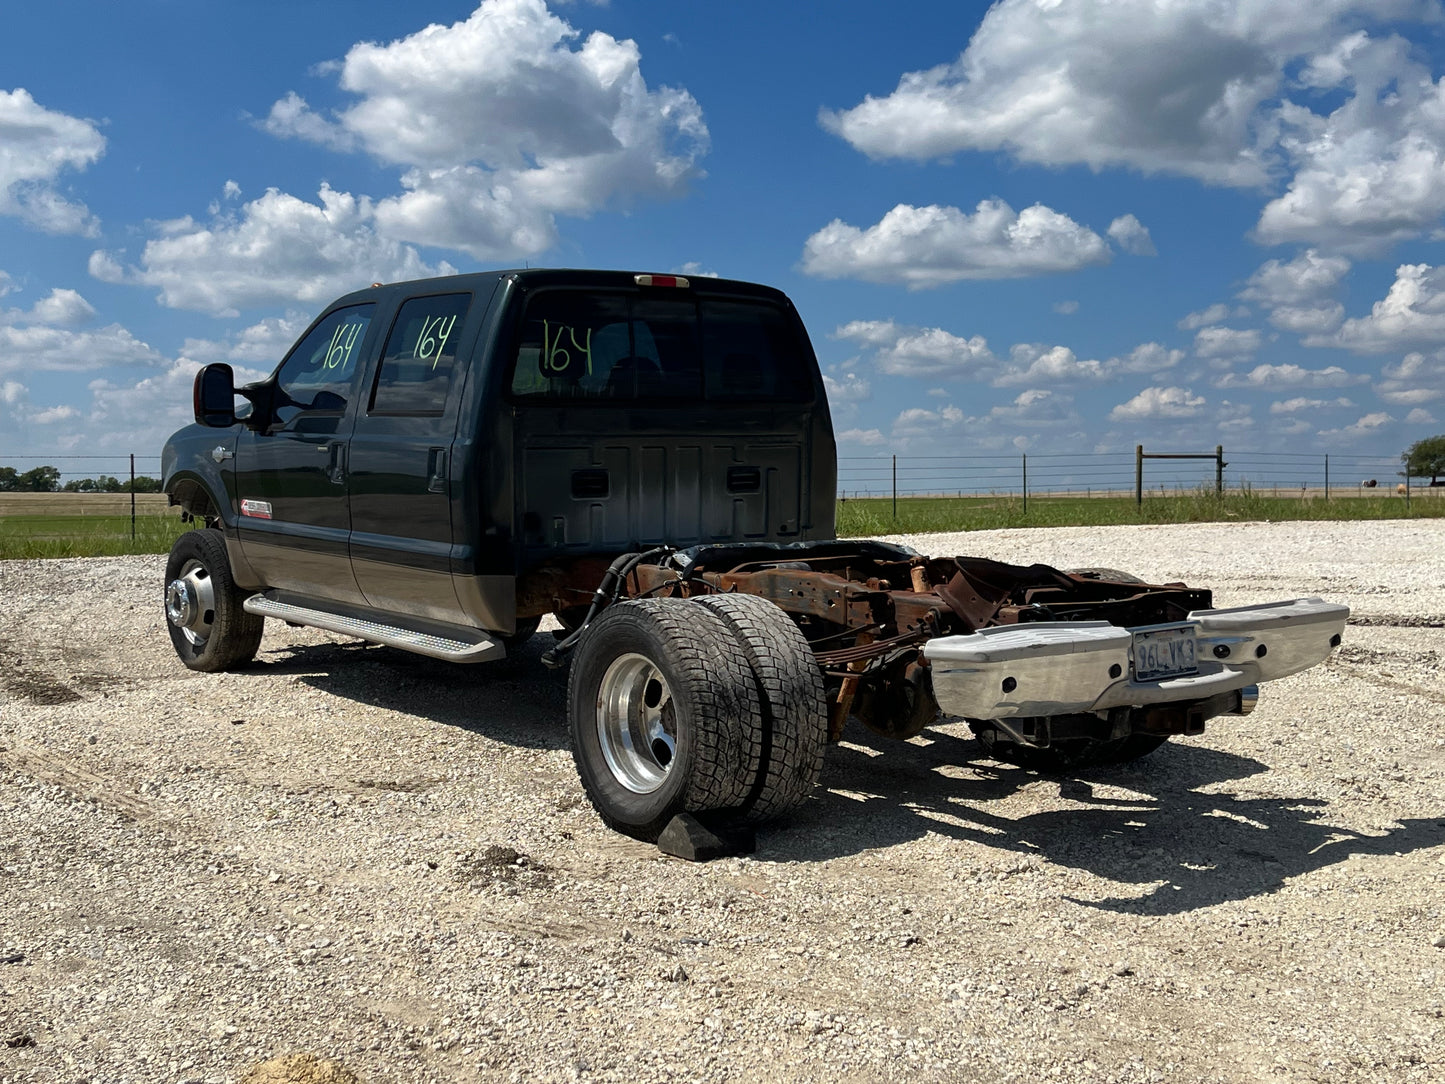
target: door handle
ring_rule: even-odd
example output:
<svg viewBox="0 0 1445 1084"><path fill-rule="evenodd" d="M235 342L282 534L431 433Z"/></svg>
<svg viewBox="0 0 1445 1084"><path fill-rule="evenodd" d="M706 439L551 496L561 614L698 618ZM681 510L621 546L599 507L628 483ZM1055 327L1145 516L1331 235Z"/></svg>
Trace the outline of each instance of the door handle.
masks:
<svg viewBox="0 0 1445 1084"><path fill-rule="evenodd" d="M340 441L336 441L320 446L320 450L329 452L329 458L326 470L326 477L331 484L343 486L346 482L346 444Z"/></svg>
<svg viewBox="0 0 1445 1084"><path fill-rule="evenodd" d="M427 488L428 492L441 494L447 492L447 450L443 448L433 448L429 450L428 465L428 481Z"/></svg>

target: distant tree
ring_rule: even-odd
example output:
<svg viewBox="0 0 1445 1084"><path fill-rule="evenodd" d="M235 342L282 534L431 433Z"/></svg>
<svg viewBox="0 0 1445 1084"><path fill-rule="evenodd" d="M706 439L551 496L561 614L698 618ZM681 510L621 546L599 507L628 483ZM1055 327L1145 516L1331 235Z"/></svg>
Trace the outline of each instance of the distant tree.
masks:
<svg viewBox="0 0 1445 1084"><path fill-rule="evenodd" d="M137 493L157 493L161 491L161 484L158 479L143 475L139 475L134 478L133 486L128 480L123 487L125 492L133 491Z"/></svg>
<svg viewBox="0 0 1445 1084"><path fill-rule="evenodd" d="M54 492L59 490L60 471L56 468L48 465L35 468L20 475L16 480L16 490L26 492Z"/></svg>
<svg viewBox="0 0 1445 1084"><path fill-rule="evenodd" d="M1412 477L1430 476L1432 486L1438 484L1438 479L1441 474L1445 474L1445 433L1421 440L1412 445L1402 454L1401 459L1406 465L1406 474Z"/></svg>
<svg viewBox="0 0 1445 1084"><path fill-rule="evenodd" d="M14 467L0 467L0 492L12 492L16 490L18 474Z"/></svg>
<svg viewBox="0 0 1445 1084"><path fill-rule="evenodd" d="M101 475L94 480L94 491L105 493L118 493L124 491L124 486L122 482L114 476L105 475Z"/></svg>

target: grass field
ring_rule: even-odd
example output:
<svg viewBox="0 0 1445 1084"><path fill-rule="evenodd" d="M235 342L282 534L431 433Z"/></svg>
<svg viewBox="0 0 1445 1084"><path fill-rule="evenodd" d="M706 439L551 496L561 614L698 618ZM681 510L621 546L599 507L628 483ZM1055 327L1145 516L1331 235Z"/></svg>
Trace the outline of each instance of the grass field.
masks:
<svg viewBox="0 0 1445 1084"><path fill-rule="evenodd" d="M842 537L1002 528L1228 521L1339 520L1445 517L1445 490L1417 490L1408 504L1402 496L1282 497L1232 492L1219 499L1209 491L1146 496L1141 510L1131 496L1068 497L1030 496L1026 510L1020 497L901 497L895 518L891 498L852 498L838 502L838 534ZM187 526L159 494L138 494L133 538L129 494L0 494L0 559L81 557L166 552Z"/></svg>
<svg viewBox="0 0 1445 1084"><path fill-rule="evenodd" d="M1350 520L1445 517L1445 493L1438 489L1416 491L1409 502L1397 495L1343 497L1327 500L1320 496L1268 496L1247 492L1229 492L1217 498L1211 490L1144 497L1142 509L1131 496L1069 497L1030 496L1026 510L1019 496L979 497L899 497L895 519L892 498L852 498L838 502L837 526L840 537L1024 527L1094 526L1142 523L1175 523L1229 521Z"/></svg>

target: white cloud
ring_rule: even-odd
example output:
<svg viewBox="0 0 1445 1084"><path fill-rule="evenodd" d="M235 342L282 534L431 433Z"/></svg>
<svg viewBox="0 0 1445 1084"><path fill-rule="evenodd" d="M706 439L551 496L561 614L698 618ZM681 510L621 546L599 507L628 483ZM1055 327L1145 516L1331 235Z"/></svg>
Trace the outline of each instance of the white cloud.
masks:
<svg viewBox="0 0 1445 1084"><path fill-rule="evenodd" d="M1256 329L1236 329L1220 326L1205 326L1196 331L1194 352L1198 357L1206 359L1239 359L1251 356L1259 350L1262 339L1261 332Z"/></svg>
<svg viewBox="0 0 1445 1084"><path fill-rule="evenodd" d="M1404 419L1407 424L1418 425L1434 425L1438 424L1434 416L1428 411L1422 408L1415 408L1410 411Z"/></svg>
<svg viewBox="0 0 1445 1084"><path fill-rule="evenodd" d="M1445 395L1445 350L1428 355L1418 352L1407 353L1398 363L1386 364L1382 369L1382 379L1373 386L1374 393L1384 401L1399 405L1412 405L1432 401Z"/></svg>
<svg viewBox="0 0 1445 1084"><path fill-rule="evenodd" d="M1331 297L1351 267L1351 262L1343 256L1326 256L1312 248L1290 261L1269 260L1256 270L1239 294L1242 299L1258 302L1270 310L1269 319L1276 327L1301 335L1318 336L1334 330L1343 320L1344 308Z"/></svg>
<svg viewBox="0 0 1445 1084"><path fill-rule="evenodd" d="M1267 243L1300 241L1367 250L1428 231L1445 211L1445 89L1397 36L1370 39L1359 27L1440 19L1436 0L1251 0L1245 4L1198 0L1001 0L992 7L955 62L905 74L890 95L867 98L852 109L821 112L821 124L873 158L937 159L962 151L1004 151L1023 162L1174 173L1212 184L1259 188L1289 177L1287 190L1265 208L1256 232Z"/></svg>
<svg viewBox="0 0 1445 1084"><path fill-rule="evenodd" d="M1148 342L1135 347L1127 356L1110 358L1106 365L1112 374L1156 374L1175 367L1187 354L1183 350L1167 348L1156 342Z"/></svg>
<svg viewBox="0 0 1445 1084"><path fill-rule="evenodd" d="M336 67L341 88L359 100L333 114L319 114L294 92L275 103L263 126L274 134L304 139L340 151L362 150L383 162L403 167L402 193L376 202L376 228L397 240L465 251L479 259L508 259L544 251L557 241L556 214L585 216L605 207L679 195L701 173L696 163L707 152L709 138L700 107L688 91L666 87L650 90L641 74L637 43L594 31L574 49L579 33L548 10L543 0L484 0L467 19L448 26L433 24L405 38L383 44L359 41Z"/></svg>
<svg viewBox="0 0 1445 1084"><path fill-rule="evenodd" d="M1187 418L1199 415L1207 403L1206 399L1193 393L1190 389L1175 387L1148 387L1131 399L1114 407L1110 414L1111 419L1117 421L1169 418Z"/></svg>
<svg viewBox="0 0 1445 1084"><path fill-rule="evenodd" d="M1331 335L1311 336L1305 340L1308 345L1345 347L1361 354L1379 353L1415 346L1445 343L1445 267L1425 264L1406 264L1398 267L1395 280L1385 297L1373 305L1369 316L1348 319Z"/></svg>
<svg viewBox="0 0 1445 1084"><path fill-rule="evenodd" d="M1010 364L992 380L995 386L1034 385L1042 383L1097 382L1107 379L1110 373L1107 367L1097 360L1077 358L1072 350L1064 346L1046 346L1042 344L1017 344L1010 350Z"/></svg>
<svg viewBox="0 0 1445 1084"><path fill-rule="evenodd" d="M1157 251L1147 228L1132 214L1126 214L1113 220L1106 231L1109 238L1124 251L1131 254L1145 256L1157 256Z"/></svg>
<svg viewBox="0 0 1445 1084"><path fill-rule="evenodd" d="M222 360L230 362L253 363L269 372L310 323L312 314L291 310L281 317L269 317L249 326L221 341L202 339L186 339L181 350L180 356L203 363Z"/></svg>
<svg viewBox="0 0 1445 1084"><path fill-rule="evenodd" d="M1428 67L1411 57L1411 45L1396 35L1374 40L1361 30L1342 38L1312 58L1298 79L1304 91L1317 97L1349 92L1339 107L1325 117L1290 103L1280 110L1281 146L1296 170L1286 192L1264 207L1256 232L1260 240L1273 244L1304 241L1326 244L1338 251L1375 252L1431 229L1445 211L1445 83L1433 81Z"/></svg>
<svg viewBox="0 0 1445 1084"><path fill-rule="evenodd" d="M868 446L879 446L886 443L886 439L879 429L875 428L868 429L852 429L841 431L837 434L837 440L841 443Z"/></svg>
<svg viewBox="0 0 1445 1084"><path fill-rule="evenodd" d="M45 297L39 300L27 311L15 309L0 311L0 325L35 324L54 326L73 326L87 322L96 316L95 308L75 290L55 288Z"/></svg>
<svg viewBox="0 0 1445 1084"><path fill-rule="evenodd" d="M273 190L241 207L238 214L219 214L207 226L186 218L160 225L159 235L146 243L138 265L126 268L111 253L97 252L91 257L90 273L100 281L129 283L159 288L161 303L170 307L203 311L220 316L236 316L241 308L288 303L322 304L349 290L360 289L375 281L395 281L456 272L449 263L426 264L412 247L379 236L374 227L374 210L369 200L323 186L316 204Z"/></svg>
<svg viewBox="0 0 1445 1084"><path fill-rule="evenodd" d="M865 401L871 398L871 389L869 381L861 378L852 372L847 372L838 378L825 373L823 379L829 401L833 404Z"/></svg>
<svg viewBox="0 0 1445 1084"><path fill-rule="evenodd" d="M114 366L152 366L162 364L164 359L146 343L137 339L125 328L113 324L94 331L77 331L41 325L24 327L0 325L0 376L38 371L57 371L76 372L100 370Z"/></svg>
<svg viewBox="0 0 1445 1084"><path fill-rule="evenodd" d="M1367 382L1369 377L1359 374L1353 374L1335 365L1317 370L1310 370L1294 364L1260 364L1245 374L1229 373L1225 374L1215 381L1215 386L1221 388L1254 388L1258 389L1303 388L1326 388L1347 386Z"/></svg>
<svg viewBox="0 0 1445 1084"><path fill-rule="evenodd" d="M931 288L963 280L1015 278L1074 270L1110 262L1110 248L1098 234L1054 210L1037 204L1018 213L1000 199L981 200L971 216L955 207L896 205L880 222L864 230L836 219L806 240L802 265L807 274L825 278L854 278L872 282L904 284L913 289Z"/></svg>
<svg viewBox="0 0 1445 1084"><path fill-rule="evenodd" d="M1054 303L1053 307L1053 311L1061 315L1073 315L1079 310L1080 304L1077 300L1065 300Z"/></svg>
<svg viewBox="0 0 1445 1084"><path fill-rule="evenodd" d="M1268 411L1273 415L1293 414L1305 411L1315 411L1324 409L1347 408L1355 406L1352 400L1342 397L1332 400L1315 399L1303 397L1295 397L1290 399L1271 403Z"/></svg>
<svg viewBox="0 0 1445 1084"><path fill-rule="evenodd" d="M946 376L950 377L983 376L996 361L984 337L962 338L938 328L905 328L888 321L854 321L837 329L832 337L854 341L876 350L873 363L879 371L890 375L924 377Z"/></svg>
<svg viewBox="0 0 1445 1084"><path fill-rule="evenodd" d="M0 297L4 297L18 288L10 274L0 269Z"/></svg>
<svg viewBox="0 0 1445 1084"><path fill-rule="evenodd" d="M1358 440L1376 435L1384 426L1394 423L1395 419L1390 414L1383 412L1374 412L1365 415L1350 425L1340 428L1319 431L1318 437L1327 440Z"/></svg>
<svg viewBox="0 0 1445 1084"><path fill-rule="evenodd" d="M1194 330L1208 325L1219 324L1233 316L1233 310L1227 305L1218 302L1208 308L1188 314L1178 322L1178 327L1187 330Z"/></svg>
<svg viewBox="0 0 1445 1084"><path fill-rule="evenodd" d="M104 153L105 141L94 122L44 108L22 87L9 92L0 91L0 214L15 216L44 232L93 236L98 232L98 222L83 203L67 199L55 186L60 175L67 170L84 170Z"/></svg>

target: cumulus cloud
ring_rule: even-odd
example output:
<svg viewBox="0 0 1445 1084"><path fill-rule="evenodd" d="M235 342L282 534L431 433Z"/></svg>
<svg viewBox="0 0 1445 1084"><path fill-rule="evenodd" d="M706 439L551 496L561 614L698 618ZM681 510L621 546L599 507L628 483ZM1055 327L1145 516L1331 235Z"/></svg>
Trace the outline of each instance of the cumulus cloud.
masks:
<svg viewBox="0 0 1445 1084"><path fill-rule="evenodd" d="M852 341L874 350L873 365L882 373L898 376L933 377L942 376L961 377L983 375L996 360L983 337L962 338L939 328L907 328L888 321L853 321L837 329L832 337Z"/></svg>
<svg viewBox="0 0 1445 1084"><path fill-rule="evenodd" d="M871 282L904 284L913 289L931 288L963 280L1016 278L1075 270L1110 262L1110 247L1096 232L1049 208L1037 204L1017 213L1001 199L981 200L972 215L954 207L897 205L876 224L864 230L836 219L807 239L801 264L806 273L823 278L853 278Z"/></svg>
<svg viewBox="0 0 1445 1084"><path fill-rule="evenodd" d="M1215 386L1221 388L1253 388L1257 389L1342 387L1367 382L1369 378L1364 375L1351 373L1335 365L1317 370L1310 370L1294 364L1260 364L1245 374L1227 373L1215 381Z"/></svg>
<svg viewBox="0 0 1445 1084"><path fill-rule="evenodd" d="M1323 255L1312 247L1290 261L1276 259L1268 261L1255 271L1239 294L1242 299L1257 302L1268 309L1271 323L1284 330L1303 335L1318 335L1331 331L1341 323L1345 309L1332 296L1351 267L1350 259L1336 255Z"/></svg>
<svg viewBox="0 0 1445 1084"><path fill-rule="evenodd" d="M310 323L313 314L291 311L280 317L268 317L221 340L188 338L184 341L180 356L203 363L222 361L255 364L269 372Z"/></svg>
<svg viewBox="0 0 1445 1084"><path fill-rule="evenodd" d="M1010 349L1007 361L996 356L982 336L966 338L939 328L917 328L886 321L857 321L847 323L834 331L832 337L854 342L864 348L876 370L894 376L967 379L990 382L995 387L1048 384L1101 382L1126 374L1155 374L1174 367L1186 355L1153 342L1138 345L1128 354L1103 360L1081 359L1068 346L1021 342Z"/></svg>
<svg viewBox="0 0 1445 1084"><path fill-rule="evenodd" d="M871 398L871 387L869 381L852 372L847 372L839 376L823 373L823 380L830 404L865 401Z"/></svg>
<svg viewBox="0 0 1445 1084"><path fill-rule="evenodd" d="M837 439L840 443L867 446L880 446L886 443L886 439L880 430L876 428L864 429L856 429L841 430L837 435Z"/></svg>
<svg viewBox="0 0 1445 1084"><path fill-rule="evenodd" d="M822 125L873 158L937 159L965 150L1004 151L1021 161L1052 166L1079 164L1188 176L1209 184L1264 188L1287 178L1286 190L1264 208L1256 232L1265 243L1310 242L1367 250L1426 231L1445 213L1445 133L1438 120L1445 107L1445 89L1397 36L1370 37L1361 27L1439 18L1434 0L1260 0L1242 5L1207 0L1078 0L1002 0L991 8L960 56L952 63L904 74L892 93L820 115Z"/></svg>
<svg viewBox="0 0 1445 1084"><path fill-rule="evenodd" d="M1373 387L1375 394L1384 401L1399 405L1413 405L1434 400L1445 396L1445 349L1428 355L1420 352L1406 354L1399 362L1383 365L1380 379Z"/></svg>
<svg viewBox="0 0 1445 1084"><path fill-rule="evenodd" d="M0 377L36 371L78 372L99 370L115 366L150 366L162 364L164 360L159 353L121 326L113 324L93 331L79 331L41 325L23 326L0 326Z"/></svg>
<svg viewBox="0 0 1445 1084"><path fill-rule="evenodd" d="M0 325L35 324L64 327L82 324L94 318L97 312L89 302L76 291L71 289L57 288L39 300L28 310L0 310Z"/></svg>
<svg viewBox="0 0 1445 1084"><path fill-rule="evenodd" d="M1284 415L1293 414L1305 411L1315 411L1324 409L1349 408L1355 405L1352 400L1342 397L1332 400L1315 399L1303 397L1295 397L1287 400L1271 402L1269 412L1273 415Z"/></svg>
<svg viewBox="0 0 1445 1084"><path fill-rule="evenodd" d="M1148 256L1157 255L1157 251L1147 228L1132 214L1126 214L1113 220L1107 229L1107 235L1121 250L1135 255Z"/></svg>
<svg viewBox="0 0 1445 1084"><path fill-rule="evenodd" d="M1438 424L1436 418L1428 411L1422 408L1415 408L1410 411L1404 419L1407 424L1416 425L1434 425Z"/></svg>
<svg viewBox="0 0 1445 1084"><path fill-rule="evenodd" d="M1077 300L1065 300L1054 303L1053 307L1053 311L1061 315L1073 315L1079 310L1080 304Z"/></svg>
<svg viewBox="0 0 1445 1084"><path fill-rule="evenodd" d="M697 102L685 89L648 87L641 73L638 45L598 31L584 38L540 0L484 0L467 19L448 26L434 24L396 42L355 44L335 67L341 89L357 99L337 112L319 113L293 91L275 103L263 126L273 134L307 140L337 151L362 151L384 163L402 167L402 192L375 203L375 225L384 235L400 241L462 250L479 259L508 259L541 252L557 241L556 215L585 216L605 207L680 195L701 172L697 163L708 150L709 135Z"/></svg>
<svg viewBox="0 0 1445 1084"><path fill-rule="evenodd" d="M298 302L317 305L375 281L395 281L456 272L449 263L427 264L412 247L381 236L374 226L375 210L370 200L322 186L316 204L273 189L233 213L218 214L206 225L187 217L160 225L159 235L146 242L137 265L127 267L113 254L103 251L92 254L89 272L99 280L156 287L165 306L207 312L219 316L236 316L242 308Z"/></svg>
<svg viewBox="0 0 1445 1084"><path fill-rule="evenodd" d="M1205 359L1235 360L1251 356L1259 350L1262 339L1261 332L1256 329L1234 329L1222 326L1207 326L1199 329L1196 333L1193 352L1199 357Z"/></svg>
<svg viewBox="0 0 1445 1084"><path fill-rule="evenodd" d="M1445 267L1425 264L1406 264L1397 268L1395 280L1385 297L1373 305L1370 315L1346 320L1332 334L1311 336L1305 340L1308 345L1343 347L1362 354L1380 353L1409 347L1445 343Z"/></svg>
<svg viewBox="0 0 1445 1084"><path fill-rule="evenodd" d="M1318 435L1322 440L1353 441L1377 435L1382 428L1395 422L1394 418L1386 412L1372 412L1361 417L1354 423L1340 428L1321 430Z"/></svg>
<svg viewBox="0 0 1445 1084"><path fill-rule="evenodd" d="M94 122L44 108L22 87L10 92L0 91L0 214L13 216L48 233L93 236L98 232L98 222L83 203L69 199L56 187L59 176L67 170L83 170L101 157L106 143Z"/></svg>
<svg viewBox="0 0 1445 1084"><path fill-rule="evenodd" d="M1131 399L1114 407L1110 414L1111 420L1120 421L1168 418L1188 418L1198 416L1207 404L1206 398L1194 394L1190 389L1177 387L1156 387L1145 389Z"/></svg>

